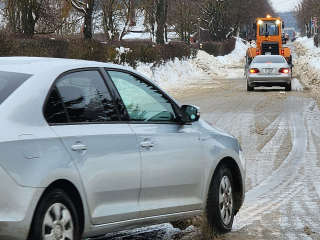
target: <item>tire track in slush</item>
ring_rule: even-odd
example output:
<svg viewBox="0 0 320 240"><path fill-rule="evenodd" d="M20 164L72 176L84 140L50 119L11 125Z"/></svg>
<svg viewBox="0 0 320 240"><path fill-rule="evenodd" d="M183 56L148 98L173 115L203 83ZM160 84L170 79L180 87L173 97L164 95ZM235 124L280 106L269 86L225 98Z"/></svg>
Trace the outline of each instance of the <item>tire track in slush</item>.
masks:
<svg viewBox="0 0 320 240"><path fill-rule="evenodd" d="M256 186L266 179L270 175L274 169L274 167L276 160L276 156L279 150L278 149L284 141L287 133L292 127L291 122L287 122L287 119L290 119L290 111L282 111L274 120L274 121L270 123L268 127L266 127L263 131L266 135L271 133L272 135L262 148L260 152L263 161L254 161L251 167L255 170L253 175L256 177L251 176L252 186ZM286 101L283 109L287 109L291 105L290 101ZM273 130L276 129L276 131Z"/></svg>
<svg viewBox="0 0 320 240"><path fill-rule="evenodd" d="M281 219L280 223L281 229L281 237L278 239L320 239L318 234L312 231L308 232L307 229L315 229L319 228L320 217L319 216L320 211L319 206L319 195L315 193L313 184L305 170L305 166L308 166L310 160L306 151L310 140L307 129L311 127L308 122L305 124L303 113L301 115L301 105L300 101L306 101L303 99L290 97L286 100L291 104L286 104L286 111L291 118L293 135L292 133L292 151L277 169L270 174L266 179L253 189L247 192L245 204L240 211L240 217L235 218L234 232L257 221L263 221L263 216L270 212L281 213ZM306 118L310 118L308 113Z"/></svg>

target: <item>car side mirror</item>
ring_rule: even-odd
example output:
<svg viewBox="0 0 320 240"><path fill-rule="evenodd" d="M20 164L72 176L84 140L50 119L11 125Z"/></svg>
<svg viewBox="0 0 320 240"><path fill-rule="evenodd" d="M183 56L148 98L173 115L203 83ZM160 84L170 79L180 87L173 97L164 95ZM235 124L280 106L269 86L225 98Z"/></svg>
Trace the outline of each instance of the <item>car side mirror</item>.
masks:
<svg viewBox="0 0 320 240"><path fill-rule="evenodd" d="M293 64L289 65L291 66L291 68L295 66Z"/></svg>
<svg viewBox="0 0 320 240"><path fill-rule="evenodd" d="M191 105L182 105L181 108L181 119L183 123L192 122L198 121L200 117L201 109L199 107Z"/></svg>

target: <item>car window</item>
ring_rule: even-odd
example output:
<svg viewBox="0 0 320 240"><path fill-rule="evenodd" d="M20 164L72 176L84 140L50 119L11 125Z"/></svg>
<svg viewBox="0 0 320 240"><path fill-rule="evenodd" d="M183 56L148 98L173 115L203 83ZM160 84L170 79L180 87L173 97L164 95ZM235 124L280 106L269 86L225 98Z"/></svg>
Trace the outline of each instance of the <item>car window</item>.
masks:
<svg viewBox="0 0 320 240"><path fill-rule="evenodd" d="M255 57L254 59L254 63L284 63L286 62L284 58L283 57L273 56L262 56L260 57Z"/></svg>
<svg viewBox="0 0 320 240"><path fill-rule="evenodd" d="M48 100L48 105L45 109L50 108L50 105L55 107L55 110L51 113L46 115L46 109L45 114L48 122L53 123L50 119L58 119L54 122L61 122L63 113L65 108L67 112L68 121L73 122L96 122L117 121L119 120L116 108L104 81L99 72L95 70L85 71L76 72L65 75L57 81L55 86L59 95L61 96L62 103L57 102L57 93L55 93L55 87ZM61 106L65 106L62 109Z"/></svg>
<svg viewBox="0 0 320 240"><path fill-rule="evenodd" d="M279 35L279 24L276 23L276 21L264 21L260 26L260 36L268 35L270 36L275 35Z"/></svg>
<svg viewBox="0 0 320 240"><path fill-rule="evenodd" d="M108 72L118 91L125 105L128 112L129 116L132 121L157 122L172 122L176 121L176 115L173 109L171 102L157 89L151 85L140 79L130 74L122 72L112 71L108 71Z"/></svg>
<svg viewBox="0 0 320 240"><path fill-rule="evenodd" d="M51 92L46 103L44 110L44 116L48 123L64 123L68 122L67 116L57 90L56 87L54 87Z"/></svg>
<svg viewBox="0 0 320 240"><path fill-rule="evenodd" d="M12 72L8 72L0 71L0 104L9 96L23 83L29 78L33 75L28 74L16 73Z"/></svg>

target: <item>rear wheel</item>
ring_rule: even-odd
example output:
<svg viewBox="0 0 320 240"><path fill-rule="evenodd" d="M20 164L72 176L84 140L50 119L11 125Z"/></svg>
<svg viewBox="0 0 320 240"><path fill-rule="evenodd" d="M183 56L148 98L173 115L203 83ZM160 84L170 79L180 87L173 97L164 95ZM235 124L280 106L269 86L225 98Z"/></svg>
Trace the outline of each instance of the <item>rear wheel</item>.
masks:
<svg viewBox="0 0 320 240"><path fill-rule="evenodd" d="M207 200L206 213L206 217L209 228L215 233L223 233L230 232L232 227L234 216L234 190L233 181L231 173L229 169L226 165L221 165L214 175L210 187Z"/></svg>
<svg viewBox="0 0 320 240"><path fill-rule="evenodd" d="M76 210L72 202L68 196L63 190L59 189L54 189L44 195L40 201L35 212L33 221L30 230L29 240L41 240L45 239L60 240L79 240L80 238L79 224Z"/></svg>
<svg viewBox="0 0 320 240"><path fill-rule="evenodd" d="M247 91L253 91L254 89L254 87L251 87L247 81Z"/></svg>
<svg viewBox="0 0 320 240"><path fill-rule="evenodd" d="M285 86L285 91L291 91L292 89L291 80L289 84Z"/></svg>

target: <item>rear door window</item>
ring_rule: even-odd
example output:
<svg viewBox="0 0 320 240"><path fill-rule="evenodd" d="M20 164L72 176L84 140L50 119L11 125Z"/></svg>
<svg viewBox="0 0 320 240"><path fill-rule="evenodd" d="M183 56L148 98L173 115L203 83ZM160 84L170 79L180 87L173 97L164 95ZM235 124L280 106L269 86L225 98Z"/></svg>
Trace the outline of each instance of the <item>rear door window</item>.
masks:
<svg viewBox="0 0 320 240"><path fill-rule="evenodd" d="M20 73L8 72L0 71L0 104L9 96L23 83L29 78L33 75Z"/></svg>
<svg viewBox="0 0 320 240"><path fill-rule="evenodd" d="M65 75L58 80L52 90L48 98L44 111L45 119L50 123L62 123L66 122L77 123L90 123L99 122L118 121L119 119L117 111L114 102L104 81L98 70L86 70L70 73Z"/></svg>

